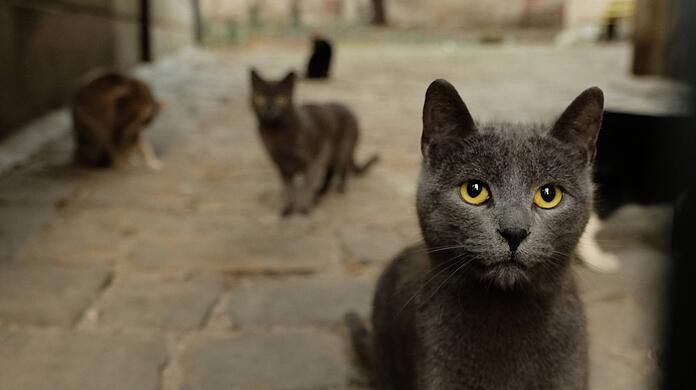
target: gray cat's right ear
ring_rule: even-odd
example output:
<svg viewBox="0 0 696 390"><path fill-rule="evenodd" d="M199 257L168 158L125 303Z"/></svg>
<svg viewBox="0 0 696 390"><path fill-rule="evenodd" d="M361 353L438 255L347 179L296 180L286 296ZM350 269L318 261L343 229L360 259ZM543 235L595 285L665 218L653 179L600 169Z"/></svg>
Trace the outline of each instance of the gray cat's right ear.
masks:
<svg viewBox="0 0 696 390"><path fill-rule="evenodd" d="M293 71L289 71L286 75L280 82L281 85L287 87L291 88L294 86L297 76L296 78L296 73Z"/></svg>
<svg viewBox="0 0 696 390"><path fill-rule="evenodd" d="M251 68L250 71L250 78L253 86L256 86L261 84L262 82L263 84L263 80L255 68Z"/></svg>
<svg viewBox="0 0 696 390"><path fill-rule="evenodd" d="M427 151L429 146L442 140L456 138L463 138L477 131L474 121L467 107L454 87L447 80L439 79L431 83L426 92L425 101L423 111L423 132L421 142L422 155L426 156Z"/></svg>
<svg viewBox="0 0 696 390"><path fill-rule="evenodd" d="M596 152L596 143L601 126L603 116L604 96L602 90L597 87L593 87L584 91L569 105L556 122L551 130L550 135L564 142L574 144L585 148L588 153L588 162L593 162Z"/></svg>

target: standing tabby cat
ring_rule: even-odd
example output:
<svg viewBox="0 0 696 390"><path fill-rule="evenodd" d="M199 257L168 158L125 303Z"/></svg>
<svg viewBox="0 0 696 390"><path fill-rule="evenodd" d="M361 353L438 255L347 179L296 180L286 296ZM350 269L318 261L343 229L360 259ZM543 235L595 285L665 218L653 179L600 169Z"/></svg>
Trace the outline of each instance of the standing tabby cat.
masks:
<svg viewBox="0 0 696 390"><path fill-rule="evenodd" d="M603 94L598 88L588 89L575 99L550 129L543 126L502 123L475 123L454 87L444 80L436 80L427 90L423 114L422 152L424 157L417 195L417 208L424 244L408 248L393 260L381 277L374 300L372 336L354 313L346 317L360 361L372 368L379 389L583 390L588 386L588 356L584 314L570 266L571 257L588 220L592 204L591 167L602 116Z"/></svg>
<svg viewBox="0 0 696 390"><path fill-rule="evenodd" d="M329 188L334 174L338 175L338 191L344 192L348 173L359 174L363 173L378 160L376 155L360 166L355 162L354 153L359 133L358 123L352 112L346 107L338 103L294 105L293 94L296 76L292 71L282 81L272 82L263 80L256 71L252 69L251 74L252 93L251 103L258 120L258 126L262 141L279 171L284 187L284 206L282 214L287 215L297 212L308 213L313 206L318 196Z"/></svg>
<svg viewBox="0 0 696 390"><path fill-rule="evenodd" d="M156 157L152 147L141 133L153 120L161 109L161 105L154 97L149 87L140 80L116 73L106 73L92 80L78 89L71 99L71 108L74 128L75 150L75 158L77 162L87 166L102 167L114 166L121 167L126 165L131 151L137 146L146 164L153 169L161 169L161 163Z"/></svg>

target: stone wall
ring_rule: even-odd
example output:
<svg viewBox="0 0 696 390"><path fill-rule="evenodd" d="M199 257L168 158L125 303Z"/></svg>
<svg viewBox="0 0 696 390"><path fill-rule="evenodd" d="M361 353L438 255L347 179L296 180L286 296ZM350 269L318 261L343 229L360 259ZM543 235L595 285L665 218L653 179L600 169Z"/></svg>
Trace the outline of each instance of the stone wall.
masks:
<svg viewBox="0 0 696 390"><path fill-rule="evenodd" d="M127 68L141 60L140 21L141 0L9 0L0 3L0 83L0 138L22 124L48 110L62 105L80 77L94 68L105 67ZM193 15L190 0L150 0L152 20L151 31L151 44L153 57L166 54L177 48L191 44L193 40Z"/></svg>
<svg viewBox="0 0 696 390"><path fill-rule="evenodd" d="M632 70L638 76L675 76L674 64L683 63L683 56L677 45L677 20L681 16L677 7L679 3L675 0L636 0L635 30L633 38L634 46L634 58Z"/></svg>
<svg viewBox="0 0 696 390"><path fill-rule="evenodd" d="M167 54L179 48L194 44L194 18L192 10L193 4L192 0L150 0L152 11L152 47L154 58ZM116 2L123 0L114 0Z"/></svg>
<svg viewBox="0 0 696 390"><path fill-rule="evenodd" d="M569 29L573 29L591 27L595 28L603 23L603 15L609 5L610 0L567 0L564 16L564 28Z"/></svg>
<svg viewBox="0 0 696 390"><path fill-rule="evenodd" d="M549 20L560 26L562 9L566 0L419 0L387 0L387 12L390 23L397 26L481 28L517 26L529 22L542 21L547 25ZM259 19L265 23L280 23L291 20L290 10L294 1L302 8L302 21L308 25L320 25L337 21L350 22L360 22L368 20L371 13L370 0L201 0L204 17L214 20L234 19L241 23L247 23L255 11Z"/></svg>

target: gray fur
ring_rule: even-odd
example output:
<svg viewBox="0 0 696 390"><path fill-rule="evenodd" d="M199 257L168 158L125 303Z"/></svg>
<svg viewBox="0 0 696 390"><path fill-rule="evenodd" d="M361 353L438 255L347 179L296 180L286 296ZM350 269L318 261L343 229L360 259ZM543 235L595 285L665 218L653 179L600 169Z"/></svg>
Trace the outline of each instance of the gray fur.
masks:
<svg viewBox="0 0 696 390"><path fill-rule="evenodd" d="M278 82L264 81L255 70L251 70L252 91L251 104L258 120L258 126L262 141L279 171L284 187L284 204L282 215L288 215L296 212L309 213L317 200L319 195L329 189L334 174L338 175L338 191L345 191L348 173L361 174L377 161L377 156L373 156L370 160L359 166L354 159L354 153L359 134L357 119L347 107L338 103L297 105L292 102L296 76L292 72Z"/></svg>
<svg viewBox="0 0 696 390"><path fill-rule="evenodd" d="M432 83L426 95L422 149L424 157L417 195L417 209L424 243L405 250L391 262L380 278L373 306L373 335L366 335L354 319L349 322L356 348L365 344L365 338L371 338L373 351L360 351L361 356L372 353L372 369L379 389L511 389L556 389L583 390L587 388L587 345L584 314L570 266L571 257L589 217L592 203L591 163L602 113L603 95L597 87L585 91L568 108L554 126L499 123L475 124L455 89L443 79ZM459 195L460 184L471 179L481 180L490 186L491 198L485 205L475 206L465 203ZM549 182L565 188L564 199L555 209L542 209L533 205L534 191ZM525 229L529 234L514 252L499 232L507 228Z"/></svg>

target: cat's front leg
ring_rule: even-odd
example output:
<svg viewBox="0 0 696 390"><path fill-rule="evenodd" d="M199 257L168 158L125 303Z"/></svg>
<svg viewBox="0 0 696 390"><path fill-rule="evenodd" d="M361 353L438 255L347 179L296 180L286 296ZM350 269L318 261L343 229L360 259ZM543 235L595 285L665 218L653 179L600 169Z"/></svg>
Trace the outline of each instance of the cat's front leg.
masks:
<svg viewBox="0 0 696 390"><path fill-rule="evenodd" d="M303 214L307 214L311 211L314 201L315 195L312 191L307 174L298 174L294 176L293 181L294 192L293 193L294 210Z"/></svg>
<svg viewBox="0 0 696 390"><path fill-rule="evenodd" d="M128 168L131 164L128 151L122 150L112 145L108 145L105 149L114 168L119 170Z"/></svg>
<svg viewBox="0 0 696 390"><path fill-rule="evenodd" d="M283 208L281 214L282 217L286 217L290 215L295 211L296 185L295 175L288 175L282 174L283 190Z"/></svg>
<svg viewBox="0 0 696 390"><path fill-rule="evenodd" d="M301 190L298 194L299 205L303 208L299 210L302 212L308 213L314 205L316 201L326 176L331 155L332 147L330 142L325 142L316 157L309 165L304 177L304 183L299 186ZM306 209L306 211L302 211L302 209Z"/></svg>
<svg viewBox="0 0 696 390"><path fill-rule="evenodd" d="M289 202L287 205L286 203L281 212L281 216L283 217L287 217L291 215L293 211L293 207L291 203L290 205Z"/></svg>
<svg viewBox="0 0 696 390"><path fill-rule="evenodd" d="M162 163L160 159L156 155L152 146L152 144L141 135L138 140L138 149L143 160L148 168L152 169L157 171L162 169Z"/></svg>

